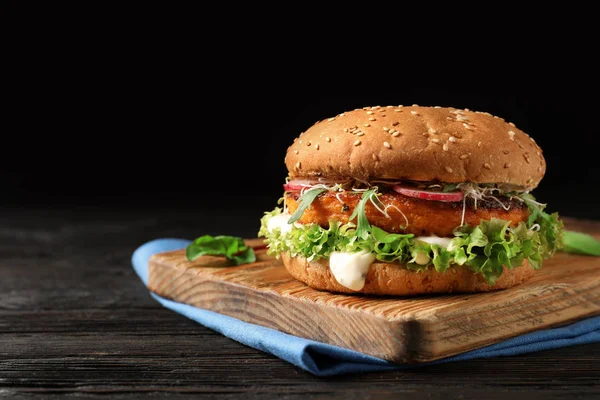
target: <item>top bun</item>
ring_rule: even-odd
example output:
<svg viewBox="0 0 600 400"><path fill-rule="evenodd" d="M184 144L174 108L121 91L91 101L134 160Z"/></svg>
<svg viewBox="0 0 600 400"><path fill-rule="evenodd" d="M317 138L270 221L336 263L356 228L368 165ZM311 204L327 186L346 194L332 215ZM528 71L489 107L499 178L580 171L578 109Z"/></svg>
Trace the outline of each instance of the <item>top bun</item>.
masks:
<svg viewBox="0 0 600 400"><path fill-rule="evenodd" d="M346 112L317 122L300 135L287 150L285 161L291 179L320 177L333 179L350 178L366 181L378 179L424 181L489 183L508 184L531 190L537 186L545 174L546 164L541 149L532 138L509 122L488 113L448 107L406 106L365 107Z"/></svg>

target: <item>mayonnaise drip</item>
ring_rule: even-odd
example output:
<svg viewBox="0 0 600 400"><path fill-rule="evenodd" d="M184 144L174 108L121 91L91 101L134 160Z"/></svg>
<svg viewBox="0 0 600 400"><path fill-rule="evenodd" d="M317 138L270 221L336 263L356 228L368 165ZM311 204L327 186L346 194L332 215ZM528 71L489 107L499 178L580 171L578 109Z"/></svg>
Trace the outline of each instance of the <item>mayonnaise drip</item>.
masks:
<svg viewBox="0 0 600 400"><path fill-rule="evenodd" d="M375 260L375 254L365 251L351 253L345 252L333 252L330 254L329 263L332 274L338 283L352 290L359 291L364 287L367 273L370 266Z"/></svg>
<svg viewBox="0 0 600 400"><path fill-rule="evenodd" d="M415 239L431 244L436 244L440 246L440 247L447 248L451 240L450 238L434 236L417 236L419 237L415 237Z"/></svg>
<svg viewBox="0 0 600 400"><path fill-rule="evenodd" d="M293 225L288 223L291 216L289 213L281 213L270 218L267 223L267 231L272 232L275 228L279 228L281 231L281 235L291 231Z"/></svg>

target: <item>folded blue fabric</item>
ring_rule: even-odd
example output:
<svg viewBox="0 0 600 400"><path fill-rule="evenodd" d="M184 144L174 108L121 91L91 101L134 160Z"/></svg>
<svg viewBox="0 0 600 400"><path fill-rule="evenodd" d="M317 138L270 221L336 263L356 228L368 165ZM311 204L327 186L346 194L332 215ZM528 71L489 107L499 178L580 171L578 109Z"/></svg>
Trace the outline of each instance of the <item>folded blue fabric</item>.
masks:
<svg viewBox="0 0 600 400"><path fill-rule="evenodd" d="M404 365L391 363L385 360L351 350L291 335L275 330L252 324L227 316L163 298L151 293L154 298L164 306L232 339L254 348L274 355L317 376L329 376L365 372L395 370L456 361L516 355L549 349L596 342L600 342L600 315L557 328L542 330L517 337L492 345L451 357L427 363ZM183 239L167 239L152 240L138 247L132 255L132 263L136 272L146 286L148 277L147 264L151 254L185 248L190 241Z"/></svg>

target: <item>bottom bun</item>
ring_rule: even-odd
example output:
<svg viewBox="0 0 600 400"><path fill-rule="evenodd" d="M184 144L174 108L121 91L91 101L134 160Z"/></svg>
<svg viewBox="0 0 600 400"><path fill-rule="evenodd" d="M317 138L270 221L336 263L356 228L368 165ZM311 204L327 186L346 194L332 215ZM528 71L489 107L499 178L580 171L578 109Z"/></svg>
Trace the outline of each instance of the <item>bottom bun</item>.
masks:
<svg viewBox="0 0 600 400"><path fill-rule="evenodd" d="M369 268L364 287L358 291L350 289L338 283L331 272L328 258L310 261L305 258L298 256L291 257L288 253L281 253L281 258L287 270L296 279L315 289L340 293L361 293L368 294L405 296L438 293L471 293L505 289L521 284L531 278L536 273L525 260L521 266L510 269L505 268L502 274L493 286L488 284L481 274L474 274L465 266L453 265L444 273L438 272L432 267L420 272L410 270L397 263L374 262Z"/></svg>

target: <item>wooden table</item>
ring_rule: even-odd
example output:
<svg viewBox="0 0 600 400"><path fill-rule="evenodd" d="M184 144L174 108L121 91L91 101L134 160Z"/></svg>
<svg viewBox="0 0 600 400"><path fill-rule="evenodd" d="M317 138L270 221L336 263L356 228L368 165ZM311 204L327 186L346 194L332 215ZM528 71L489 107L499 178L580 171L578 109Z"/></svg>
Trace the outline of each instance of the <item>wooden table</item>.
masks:
<svg viewBox="0 0 600 400"><path fill-rule="evenodd" d="M327 378L318 378L284 361L231 340L161 306L151 298L131 267L130 258L135 248L149 240L164 237L192 238L204 234L232 234L249 237L256 235L261 206L249 210L122 209L0 209L0 394L13 398L28 398L37 394L47 398L69 393L79 398L154 398L166 393L178 398L192 393L210 398L272 398L292 399L341 397L349 399L400 397L404 399L437 398L544 398L600 398L600 343L552 350L519 356L453 363L405 371ZM600 222L589 221L581 225L584 229L600 229Z"/></svg>

